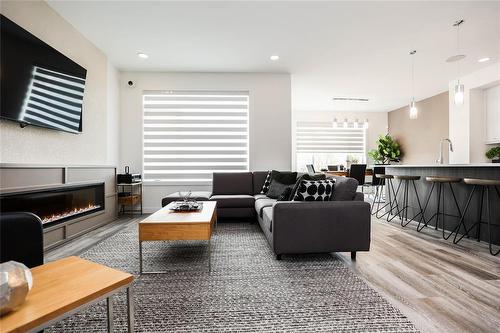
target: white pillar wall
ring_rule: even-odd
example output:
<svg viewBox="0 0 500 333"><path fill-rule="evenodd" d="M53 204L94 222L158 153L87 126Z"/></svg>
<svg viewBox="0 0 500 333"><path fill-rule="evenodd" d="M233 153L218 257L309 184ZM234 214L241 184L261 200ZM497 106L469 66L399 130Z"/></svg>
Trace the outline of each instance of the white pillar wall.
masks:
<svg viewBox="0 0 500 333"><path fill-rule="evenodd" d="M477 96L485 89L500 83L500 61L480 70L460 78L460 82L464 85L464 103L460 106L456 106L454 102L454 88L457 81L455 80L449 82L449 132L450 140L453 142L454 152L450 152L449 159L451 164L463 164L483 162L482 155L482 150L485 150L485 141L482 137L486 131L486 122L484 114L484 104Z"/></svg>

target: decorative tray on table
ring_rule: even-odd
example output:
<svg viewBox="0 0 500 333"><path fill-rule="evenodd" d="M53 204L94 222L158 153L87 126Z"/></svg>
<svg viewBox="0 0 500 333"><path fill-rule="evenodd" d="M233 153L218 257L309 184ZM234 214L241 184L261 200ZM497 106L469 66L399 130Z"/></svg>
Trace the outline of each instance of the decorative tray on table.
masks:
<svg viewBox="0 0 500 333"><path fill-rule="evenodd" d="M197 211L201 210L203 206L203 203L201 203L194 201L180 201L176 202L173 202L172 206L170 210L178 212L182 212Z"/></svg>

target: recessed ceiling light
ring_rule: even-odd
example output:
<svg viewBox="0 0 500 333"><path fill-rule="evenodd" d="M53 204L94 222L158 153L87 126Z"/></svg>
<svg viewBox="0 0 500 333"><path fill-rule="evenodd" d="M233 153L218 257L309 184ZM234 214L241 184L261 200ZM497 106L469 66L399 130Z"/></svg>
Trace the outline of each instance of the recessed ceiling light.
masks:
<svg viewBox="0 0 500 333"><path fill-rule="evenodd" d="M138 52L137 55L139 58L146 59L149 57L148 55L142 52Z"/></svg>
<svg viewBox="0 0 500 333"><path fill-rule="evenodd" d="M277 55L274 55L270 56L270 58L272 61L276 61L280 59L281 58Z"/></svg>
<svg viewBox="0 0 500 333"><path fill-rule="evenodd" d="M479 58L478 62L481 63L489 61L491 58L487 57L485 57L480 59Z"/></svg>

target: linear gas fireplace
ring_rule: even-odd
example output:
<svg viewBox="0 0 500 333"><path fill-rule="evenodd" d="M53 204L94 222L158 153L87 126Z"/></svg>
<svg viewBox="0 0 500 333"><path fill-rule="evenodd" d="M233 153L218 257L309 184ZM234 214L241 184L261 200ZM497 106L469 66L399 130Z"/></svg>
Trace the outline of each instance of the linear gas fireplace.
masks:
<svg viewBox="0 0 500 333"><path fill-rule="evenodd" d="M42 221L44 227L52 226L65 221L100 211L104 210L104 183L93 183L95 184L72 185L39 190L34 190L11 193L3 193L0 197L0 208L1 212L14 212L18 211L31 212L39 216Z"/></svg>

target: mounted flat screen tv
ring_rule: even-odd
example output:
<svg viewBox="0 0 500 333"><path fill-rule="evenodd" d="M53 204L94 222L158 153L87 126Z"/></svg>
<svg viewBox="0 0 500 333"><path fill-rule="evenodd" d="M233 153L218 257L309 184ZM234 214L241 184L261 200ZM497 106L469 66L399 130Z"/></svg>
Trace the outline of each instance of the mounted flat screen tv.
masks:
<svg viewBox="0 0 500 333"><path fill-rule="evenodd" d="M84 91L87 71L81 66L2 15L0 15L0 47L1 57L0 80L1 87L0 104L0 117L6 119L20 123L22 127L29 125L37 126L74 133L82 133L82 112Z"/></svg>

